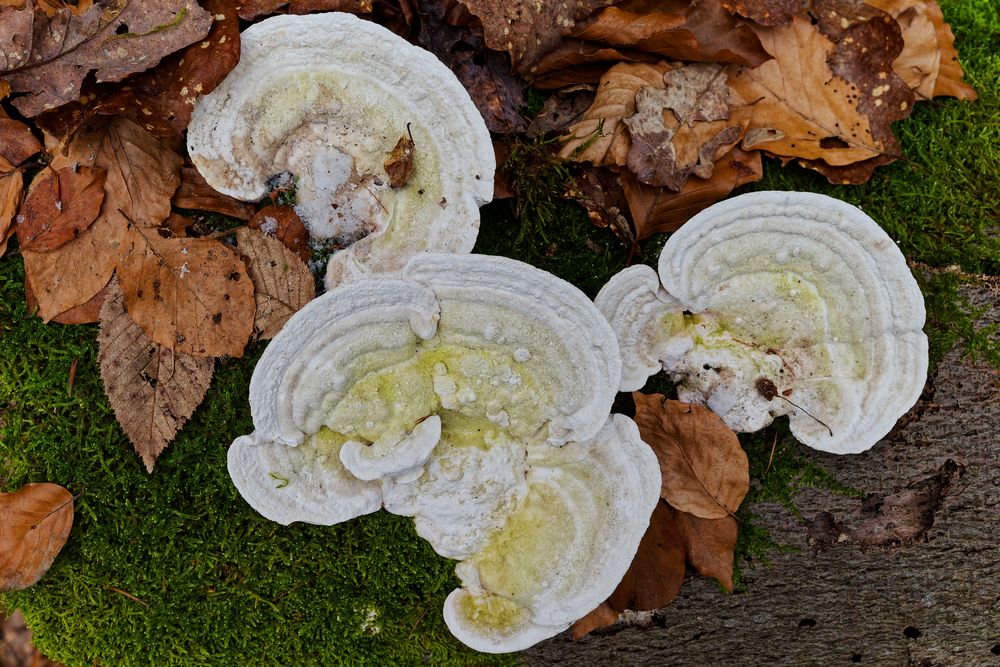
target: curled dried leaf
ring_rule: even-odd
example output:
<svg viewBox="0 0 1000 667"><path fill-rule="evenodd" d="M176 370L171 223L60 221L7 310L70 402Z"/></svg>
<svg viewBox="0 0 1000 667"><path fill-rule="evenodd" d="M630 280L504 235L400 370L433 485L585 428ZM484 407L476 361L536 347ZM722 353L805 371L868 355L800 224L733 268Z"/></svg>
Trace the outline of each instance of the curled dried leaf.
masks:
<svg viewBox="0 0 1000 667"><path fill-rule="evenodd" d="M409 180L414 168L414 143L411 136L401 136L393 149L387 156L384 162L384 168L389 178L390 187L395 188L403 187Z"/></svg>

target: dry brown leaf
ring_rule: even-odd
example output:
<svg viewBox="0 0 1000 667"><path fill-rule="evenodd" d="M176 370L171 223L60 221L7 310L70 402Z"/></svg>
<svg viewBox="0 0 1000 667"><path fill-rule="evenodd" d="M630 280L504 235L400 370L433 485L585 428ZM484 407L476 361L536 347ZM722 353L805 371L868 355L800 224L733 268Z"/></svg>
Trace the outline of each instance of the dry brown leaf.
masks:
<svg viewBox="0 0 1000 667"><path fill-rule="evenodd" d="M550 133L560 133L570 125L578 121L594 101L596 86L582 85L568 87L554 93L545 100L542 108L529 125L526 133L529 138L533 138Z"/></svg>
<svg viewBox="0 0 1000 667"><path fill-rule="evenodd" d="M672 600L680 590L685 574L685 549L673 514L665 502L659 501L653 512L648 529L641 541L636 555L621 582L606 602L615 610L633 609L642 611L658 609Z"/></svg>
<svg viewBox="0 0 1000 667"><path fill-rule="evenodd" d="M723 0L722 7L732 13L738 14L764 26L769 26L786 24L807 5L807 0Z"/></svg>
<svg viewBox="0 0 1000 667"><path fill-rule="evenodd" d="M618 48L576 39L565 39L558 47L546 54L532 70L532 83L534 87L542 89L554 89L581 83L598 83L601 76L613 64L619 62L655 62L661 59L657 56L632 49Z"/></svg>
<svg viewBox="0 0 1000 667"><path fill-rule="evenodd" d="M9 118L4 111L0 108L0 174L8 172L42 149L42 145L27 126L22 122Z"/></svg>
<svg viewBox="0 0 1000 667"><path fill-rule="evenodd" d="M751 106L751 124L741 146L746 149L759 148L785 159L795 159L837 181L865 179L875 165L898 157L898 146L889 125L911 112L914 94L892 71L891 62L903 46L897 25L882 12L866 5L838 0L817 0L814 11L815 25L807 17L797 17L787 26L756 29L765 47L776 58L754 69L732 68L729 83L734 92Z"/></svg>
<svg viewBox="0 0 1000 667"><path fill-rule="evenodd" d="M572 628L572 635L574 640L578 640L595 630L613 625L617 622L620 615L618 611L614 610L607 602L603 602L598 607L582 618L573 623Z"/></svg>
<svg viewBox="0 0 1000 667"><path fill-rule="evenodd" d="M564 159L591 162L597 165L625 165L630 143L627 129L621 119L636 113L635 93L644 86L663 87L663 74L675 66L665 63L648 64L643 63L620 63L612 68L602 77L593 103L580 120L568 128L569 135L558 154Z"/></svg>
<svg viewBox="0 0 1000 667"><path fill-rule="evenodd" d="M175 351L200 357L230 356L240 357L253 329L254 315L254 290L245 266L237 254L220 242L212 239L162 238L156 230L130 225L122 244L122 251L117 267L118 281L124 295L126 310L152 340Z"/></svg>
<svg viewBox="0 0 1000 667"><path fill-rule="evenodd" d="M124 2L111 6L107 3L93 5L79 15L64 7L50 19L34 12L25 24L24 13L32 11L30 6L13 16L7 15L10 10L0 9L0 46L20 43L26 45L8 54L1 73L13 92L28 93L12 101L14 106L29 118L51 108L78 99L85 76L93 70L97 83L120 81L129 75L149 69L165 56L205 37L212 23L212 16L191 0L165 0L161 2Z"/></svg>
<svg viewBox="0 0 1000 667"><path fill-rule="evenodd" d="M650 445L659 460L662 478L661 497L677 509L708 519L718 519L735 513L749 489L748 459L735 434L709 409L699 405L664 399L660 394L647 395L633 392L636 408L635 420L639 427L643 441Z"/></svg>
<svg viewBox="0 0 1000 667"><path fill-rule="evenodd" d="M949 25L945 21L939 5L933 0L866 0L867 3L890 14L900 26L904 43L903 51L893 62L893 69L920 99L930 99L937 96L948 96L964 99L974 100L977 96L973 88L962 81L963 73L954 44L954 36Z"/></svg>
<svg viewBox="0 0 1000 667"><path fill-rule="evenodd" d="M48 167L35 177L18 215L16 229L21 250L29 249L38 252L49 252L78 237L98 217L105 194L104 187L106 172L103 168L82 166L75 169L67 166L57 170Z"/></svg>
<svg viewBox="0 0 1000 667"><path fill-rule="evenodd" d="M23 191L23 176L20 170L8 174L0 175L0 258L5 254L8 242L15 231L13 223L18 209L21 203Z"/></svg>
<svg viewBox="0 0 1000 667"><path fill-rule="evenodd" d="M575 38L651 53L676 60L707 62L721 62L756 66L770 58L752 29L731 17L717 0L627 0L602 11L591 19L578 25L570 34Z"/></svg>
<svg viewBox="0 0 1000 667"><path fill-rule="evenodd" d="M619 174L605 168L594 167L585 169L573 182L573 187L566 194L585 208L592 223L599 227L609 227L615 235L627 246L632 246L636 240L632 228L624 214L627 207L621 179L626 175L630 175L628 171Z"/></svg>
<svg viewBox="0 0 1000 667"><path fill-rule="evenodd" d="M73 522L73 495L60 485L46 483L28 484L11 493L0 493L0 592L24 589L37 583L48 570L69 536Z"/></svg>
<svg viewBox="0 0 1000 667"><path fill-rule="evenodd" d="M107 285L95 295L95 296L85 303L58 314L48 321L67 325L97 323L100 319L100 313L107 294ZM30 281L26 275L25 284L25 300L28 314L33 314L39 309L39 303L33 291Z"/></svg>
<svg viewBox="0 0 1000 667"><path fill-rule="evenodd" d="M621 177L624 193L633 222L636 239L641 240L648 238L654 234L675 231L695 214L727 196L734 188L762 179L762 165L759 151L745 151L735 146L730 152L717 161L711 177L704 179L693 176L687 180L680 192L654 187L638 181L631 172L623 171Z"/></svg>
<svg viewBox="0 0 1000 667"><path fill-rule="evenodd" d="M201 402L210 386L214 367L214 359L195 357L175 352L152 341L127 313L124 306L124 297L115 280L108 287L108 297L101 312L98 338L100 371L105 390L119 423L150 473L157 459Z"/></svg>
<svg viewBox="0 0 1000 667"><path fill-rule="evenodd" d="M74 240L51 252L23 251L25 267L39 301L39 315L46 321L90 300L108 283L117 263L128 220L140 225L155 226L170 214L170 199L179 182L178 173L182 158L125 117L109 119L97 119L86 124L67 146L65 155L57 153L50 165L54 170L69 166L98 167L106 170L104 201L97 219Z"/></svg>
<svg viewBox="0 0 1000 667"><path fill-rule="evenodd" d="M715 519L701 518L689 513L670 508L685 547L686 559L701 575L715 578L730 593L733 589L732 575L733 571L734 551L737 539L738 527L736 519L731 516Z"/></svg>
<svg viewBox="0 0 1000 667"><path fill-rule="evenodd" d="M258 229L264 233L279 240L300 259L307 264L311 258L308 231L293 207L289 206L270 205L258 210L248 223L249 229Z"/></svg>
<svg viewBox="0 0 1000 667"><path fill-rule="evenodd" d="M390 188L401 188L410 180L414 167L414 142L410 136L401 136L393 150L389 153L384 161L384 168L389 179ZM409 124L406 129L409 133Z"/></svg>
<svg viewBox="0 0 1000 667"><path fill-rule="evenodd" d="M292 315L315 297L315 285L313 277L307 266L293 252L277 239L255 230L240 227L236 234L238 252L244 256L249 274L254 286L254 297L256 305L254 328L260 339L272 339Z"/></svg>
<svg viewBox="0 0 1000 667"><path fill-rule="evenodd" d="M525 130L527 123L519 111L526 105L523 80L512 74L510 60L507 54L486 48L482 32L471 27L475 21L462 6L448 0L424 0L421 4L420 27L417 42L435 55L452 70L467 91L483 117L489 130L497 134L519 133Z"/></svg>
<svg viewBox="0 0 1000 667"><path fill-rule="evenodd" d="M691 174L706 179L711 177L716 160L729 151L739 141L746 119L730 118L730 104L725 72L721 65L708 63L691 63L664 73L663 82L658 86L644 86L637 91L635 97L636 113L623 119L632 140L627 156L627 165L640 181L656 186L664 186L679 192Z"/></svg>
<svg viewBox="0 0 1000 667"><path fill-rule="evenodd" d="M192 164L186 162L180 171L180 184L172 199L173 205L179 208L212 211L243 220L249 220L255 215L254 207L250 204L218 192L209 186L204 178Z"/></svg>
<svg viewBox="0 0 1000 667"><path fill-rule="evenodd" d="M289 13L302 14L320 11L338 11L359 14L372 13L372 0L244 0L239 3L239 17L245 20L253 20L273 13L287 5Z"/></svg>
<svg viewBox="0 0 1000 667"><path fill-rule="evenodd" d="M511 0L507 2L497 2L493 0L457 0L482 22L486 45L494 51L507 51L516 70L524 74L546 53L558 45L562 36L567 35L579 21L599 9L610 5L615 0L548 0L544 2L524 0Z"/></svg>

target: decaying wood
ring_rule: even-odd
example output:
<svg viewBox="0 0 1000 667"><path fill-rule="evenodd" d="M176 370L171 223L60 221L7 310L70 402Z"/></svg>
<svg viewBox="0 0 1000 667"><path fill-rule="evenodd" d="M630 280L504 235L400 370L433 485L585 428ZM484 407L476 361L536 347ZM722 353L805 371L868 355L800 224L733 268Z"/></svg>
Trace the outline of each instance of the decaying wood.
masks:
<svg viewBox="0 0 1000 667"><path fill-rule="evenodd" d="M1000 661L1000 547L996 538L1000 520L1000 375L985 365L973 366L954 351L941 363L921 402L882 443L863 455L839 456L810 451L810 455L841 481L870 495L864 500L817 490L802 491L795 500L805 519L802 523L777 504L755 505L759 520L778 541L796 548L796 552L770 554L771 566L759 565L747 572L748 593L726 596L710 579L689 580L672 603L658 612L635 615L611 628L574 643L568 632L524 652L522 662L529 665L855 665L942 667L991 665ZM1000 281L970 291L974 303L992 306L984 318L1000 322ZM902 537L902 543L888 537L892 532Z"/></svg>

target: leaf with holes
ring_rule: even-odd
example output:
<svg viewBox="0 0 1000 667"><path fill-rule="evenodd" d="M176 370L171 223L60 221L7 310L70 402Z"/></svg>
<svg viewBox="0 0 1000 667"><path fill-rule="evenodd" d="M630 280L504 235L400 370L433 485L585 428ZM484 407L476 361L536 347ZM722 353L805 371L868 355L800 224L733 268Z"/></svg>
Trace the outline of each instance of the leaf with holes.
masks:
<svg viewBox="0 0 1000 667"><path fill-rule="evenodd" d="M49 569L68 538L73 524L73 495L62 486L48 483L27 484L12 493L0 493L0 592L23 589L36 584Z"/></svg>
<svg viewBox="0 0 1000 667"><path fill-rule="evenodd" d="M118 279L129 314L153 341L177 352L202 357L224 356L240 357L253 329L254 317L254 289L244 264L238 255L219 241L208 239L182 238L162 238L157 230L131 225L122 243L122 251L117 265Z"/></svg>
<svg viewBox="0 0 1000 667"><path fill-rule="evenodd" d="M236 233L238 251L244 256L249 274L254 286L256 309L254 328L261 339L272 339L292 315L315 297L315 285L313 277L307 266L288 248L280 241L259 231L241 228Z"/></svg>
<svg viewBox="0 0 1000 667"><path fill-rule="evenodd" d="M38 174L32 183L18 216L17 233L21 249L39 252L49 252L76 238L97 219L105 195L104 186L106 171L100 167L64 167L58 170L47 168Z"/></svg>
<svg viewBox="0 0 1000 667"><path fill-rule="evenodd" d="M106 393L119 423L143 461L147 471L151 473L157 459L201 402L210 386L214 367L214 359L185 355L153 342L125 311L124 297L115 280L108 286L108 296L101 311L98 339L100 372Z"/></svg>
<svg viewBox="0 0 1000 667"><path fill-rule="evenodd" d="M633 392L636 408L635 420L639 427L643 441L650 445L659 460L662 478L661 497L675 508L705 519L717 519L733 515L749 490L748 460L734 432L726 426L716 414L703 406L665 399L661 394L648 395Z"/></svg>

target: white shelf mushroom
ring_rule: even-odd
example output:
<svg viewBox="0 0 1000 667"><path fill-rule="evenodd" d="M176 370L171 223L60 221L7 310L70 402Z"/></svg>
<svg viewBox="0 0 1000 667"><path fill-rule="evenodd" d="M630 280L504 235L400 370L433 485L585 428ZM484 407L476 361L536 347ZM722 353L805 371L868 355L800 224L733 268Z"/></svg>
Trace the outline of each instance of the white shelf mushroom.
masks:
<svg viewBox="0 0 1000 667"><path fill-rule="evenodd" d="M396 278L372 278L336 288L297 312L266 349L251 379L250 404L256 431L235 441L229 451L229 473L242 496L262 515L280 523L334 524L381 508L414 518L417 531L441 555L461 561L455 569L463 585L445 601L445 620L456 637L475 649L490 652L518 651L563 630L607 599L625 573L639 545L661 490L658 462L630 419L609 413L620 379L621 360L614 332L586 296L570 284L529 265L502 257L427 253L413 257Z"/></svg>
<svg viewBox="0 0 1000 667"><path fill-rule="evenodd" d="M833 453L854 453L870 449L918 399L927 371L927 340L922 331L925 317L923 298L901 252L877 224L857 208L827 196L792 192L757 192L720 202L695 216L668 240L661 253L658 273L645 266L632 266L613 277L594 301L616 331L623 353L622 391L638 390L653 373L664 368L678 385L680 400L705 404L736 431L751 432L763 428L779 415L788 414L792 433L806 445Z"/></svg>
<svg viewBox="0 0 1000 667"><path fill-rule="evenodd" d="M412 45L376 24L342 12L301 16L276 16L255 24L241 34L241 62L213 92L197 99L188 134L188 150L195 165L213 189L243 200L261 199L275 178L288 172L297 178L297 211L314 239L329 239L346 249L333 254L327 268L329 287L370 272L394 273L400 270L410 256L421 251L470 252L478 235L479 206L492 198L495 160L488 129L469 96L452 72L431 53ZM392 188L385 167L386 157L404 135L414 140L412 177L402 187Z"/></svg>

